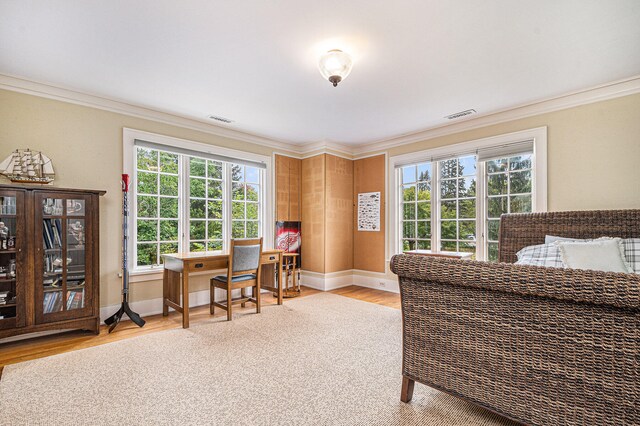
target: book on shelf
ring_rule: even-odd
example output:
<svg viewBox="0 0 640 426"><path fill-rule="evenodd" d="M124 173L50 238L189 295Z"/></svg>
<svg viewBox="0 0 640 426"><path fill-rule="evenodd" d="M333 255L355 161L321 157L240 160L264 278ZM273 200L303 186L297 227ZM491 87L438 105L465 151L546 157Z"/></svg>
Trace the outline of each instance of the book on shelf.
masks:
<svg viewBox="0 0 640 426"><path fill-rule="evenodd" d="M67 297L67 310L83 308L84 306L84 290L80 290L78 291L70 291Z"/></svg>

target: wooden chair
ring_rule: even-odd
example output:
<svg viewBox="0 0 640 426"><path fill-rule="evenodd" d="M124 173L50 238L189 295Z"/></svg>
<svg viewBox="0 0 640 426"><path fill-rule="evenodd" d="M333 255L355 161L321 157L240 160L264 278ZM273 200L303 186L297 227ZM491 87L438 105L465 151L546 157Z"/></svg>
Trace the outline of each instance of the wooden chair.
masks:
<svg viewBox="0 0 640 426"><path fill-rule="evenodd" d="M260 313L260 259L262 251L262 238L257 239L243 239L231 240L227 274L213 277L210 281L210 313L213 314L216 306L227 311L227 320L232 321L232 307L235 303L245 307L246 302L251 302L256 304L256 313ZM215 288L225 289L227 298L226 304L215 302ZM232 299L232 290L241 289L241 294L240 298ZM253 288L252 297L246 297L245 290L248 286Z"/></svg>

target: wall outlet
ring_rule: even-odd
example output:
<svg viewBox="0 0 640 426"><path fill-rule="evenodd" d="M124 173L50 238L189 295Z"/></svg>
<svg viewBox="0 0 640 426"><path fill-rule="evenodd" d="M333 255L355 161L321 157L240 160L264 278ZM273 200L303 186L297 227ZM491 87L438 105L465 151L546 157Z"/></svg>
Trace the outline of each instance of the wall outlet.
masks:
<svg viewBox="0 0 640 426"><path fill-rule="evenodd" d="M384 282L380 281L379 284L380 287L384 287L386 286Z"/></svg>

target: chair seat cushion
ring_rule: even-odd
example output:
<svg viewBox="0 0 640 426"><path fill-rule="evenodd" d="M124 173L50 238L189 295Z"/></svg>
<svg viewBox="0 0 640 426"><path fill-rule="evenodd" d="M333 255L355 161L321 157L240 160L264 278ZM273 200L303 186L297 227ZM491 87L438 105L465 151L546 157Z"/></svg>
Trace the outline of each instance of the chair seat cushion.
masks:
<svg viewBox="0 0 640 426"><path fill-rule="evenodd" d="M252 280L257 279L256 274L242 274L244 275L240 275L232 277L232 282L238 282ZM214 280L226 283L227 281L227 275L220 275L213 277Z"/></svg>

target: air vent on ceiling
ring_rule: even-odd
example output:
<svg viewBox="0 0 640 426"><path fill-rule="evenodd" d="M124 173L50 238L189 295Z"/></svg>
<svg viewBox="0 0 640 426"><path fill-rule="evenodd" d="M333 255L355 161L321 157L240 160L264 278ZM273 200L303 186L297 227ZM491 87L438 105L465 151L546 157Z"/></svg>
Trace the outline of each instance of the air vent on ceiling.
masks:
<svg viewBox="0 0 640 426"><path fill-rule="evenodd" d="M228 124L232 123L235 121L223 117L211 115L208 118Z"/></svg>
<svg viewBox="0 0 640 426"><path fill-rule="evenodd" d="M468 109L470 110L467 110L455 113L444 117L450 120L456 119L469 115L474 114L477 112L473 109Z"/></svg>

